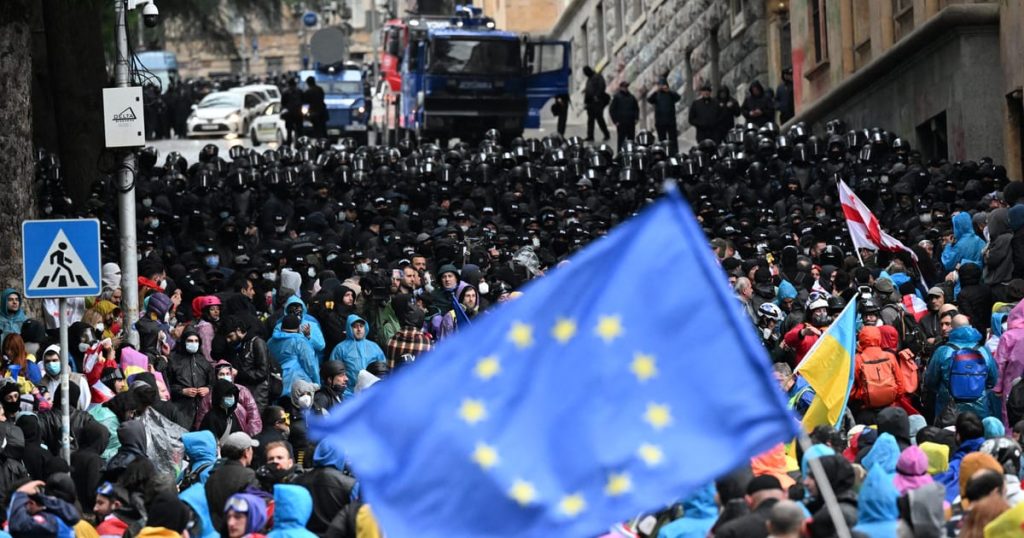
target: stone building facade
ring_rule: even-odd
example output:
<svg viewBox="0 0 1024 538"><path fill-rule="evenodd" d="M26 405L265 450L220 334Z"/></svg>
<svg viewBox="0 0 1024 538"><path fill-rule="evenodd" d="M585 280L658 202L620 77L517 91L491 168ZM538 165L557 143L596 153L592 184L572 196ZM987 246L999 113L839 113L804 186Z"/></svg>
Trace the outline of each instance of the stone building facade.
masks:
<svg viewBox="0 0 1024 538"><path fill-rule="evenodd" d="M540 35L548 33L557 19L563 5L562 0L483 0L476 3L483 8L485 14L495 20L497 28L514 32Z"/></svg>
<svg viewBox="0 0 1024 538"><path fill-rule="evenodd" d="M683 141L693 143L694 132L686 121L688 108L701 84L707 81L716 91L719 86L728 87L741 104L751 81L760 80L767 89L778 80L778 74L769 72L769 61L767 5L777 3L760 0L570 0L549 35L553 38L571 41L573 45L572 111L577 122L585 118L581 93L585 82L581 67L590 65L605 77L611 93L621 80L628 80L632 91L639 97L647 94L660 77L666 77L671 88L684 97L677 108L677 119ZM642 127L653 128L653 112L641 101Z"/></svg>

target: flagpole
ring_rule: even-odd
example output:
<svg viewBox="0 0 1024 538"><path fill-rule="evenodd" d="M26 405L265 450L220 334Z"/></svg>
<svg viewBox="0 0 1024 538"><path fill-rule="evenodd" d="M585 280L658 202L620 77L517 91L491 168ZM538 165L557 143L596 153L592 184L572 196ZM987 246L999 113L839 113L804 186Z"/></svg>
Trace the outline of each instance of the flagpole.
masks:
<svg viewBox="0 0 1024 538"><path fill-rule="evenodd" d="M835 528L838 538L852 538L830 482L818 458L810 458L808 462L819 492L823 498L827 510ZM802 432L797 439L803 452L807 453L811 447L811 443L810 439L806 433Z"/></svg>
<svg viewBox="0 0 1024 538"><path fill-rule="evenodd" d="M865 266L861 255L859 251L861 249L855 245L854 249L857 257L861 266ZM852 237L852 232L851 234L851 239ZM849 231L849 226L848 229Z"/></svg>

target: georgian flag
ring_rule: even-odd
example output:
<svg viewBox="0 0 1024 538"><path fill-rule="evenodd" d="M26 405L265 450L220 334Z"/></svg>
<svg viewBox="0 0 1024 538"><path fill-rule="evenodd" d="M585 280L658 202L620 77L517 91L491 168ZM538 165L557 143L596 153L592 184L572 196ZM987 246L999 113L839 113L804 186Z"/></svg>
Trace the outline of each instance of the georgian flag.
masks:
<svg viewBox="0 0 1024 538"><path fill-rule="evenodd" d="M917 255L908 247L882 230L877 219L868 208L854 193L843 180L838 180L838 186L843 213L854 245L857 249L880 250L892 252L905 251L909 253L915 262L918 260Z"/></svg>

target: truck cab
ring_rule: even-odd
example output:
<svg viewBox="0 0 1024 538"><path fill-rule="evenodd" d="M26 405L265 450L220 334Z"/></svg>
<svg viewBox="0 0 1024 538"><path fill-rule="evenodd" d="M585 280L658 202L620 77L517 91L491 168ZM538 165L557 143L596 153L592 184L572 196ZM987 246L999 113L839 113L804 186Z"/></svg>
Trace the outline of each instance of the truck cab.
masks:
<svg viewBox="0 0 1024 538"><path fill-rule="evenodd" d="M342 65L333 65L300 72L300 83L302 90L306 89L305 79L312 76L318 85L322 87L325 95L325 104L328 112L327 127L327 136L333 138L352 137L360 144L367 144L367 124L369 117L369 104L365 96L364 75L360 67L352 63ZM305 119L306 127L311 127Z"/></svg>
<svg viewBox="0 0 1024 538"><path fill-rule="evenodd" d="M533 42L514 33L496 29L493 20L486 17L475 6L458 6L455 17L446 20L426 19L410 20L408 41L401 59L401 89L399 123L408 132L421 139L446 141L453 136L471 142L481 138L488 129L498 129L507 140L521 135L525 129L539 127L539 113L546 101L557 95L568 93L569 67L569 44L564 42Z"/></svg>

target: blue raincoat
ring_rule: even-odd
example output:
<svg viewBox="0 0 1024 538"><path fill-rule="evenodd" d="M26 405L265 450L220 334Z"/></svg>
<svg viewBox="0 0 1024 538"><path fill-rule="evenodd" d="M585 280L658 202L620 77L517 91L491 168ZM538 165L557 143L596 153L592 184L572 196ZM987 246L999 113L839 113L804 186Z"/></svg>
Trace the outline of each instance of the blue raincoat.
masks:
<svg viewBox="0 0 1024 538"><path fill-rule="evenodd" d="M190 535L202 538L219 538L220 534L214 529L213 522L210 515L208 502L206 496L204 484L197 483L187 489L179 495L179 499L189 505L200 521L202 529L190 529Z"/></svg>
<svg viewBox="0 0 1024 538"><path fill-rule="evenodd" d="M985 392L976 401L955 403L957 412L972 411L982 418L1000 414L1000 401L991 390L997 383L999 374L997 365L990 352L981 342L982 336L977 330L970 326L953 328L949 336L949 342L963 349L977 346L979 352L985 359L988 374ZM937 421L947 406L951 404L950 379L954 349L948 345L943 345L936 350L927 366L923 382L926 389L935 395L935 417Z"/></svg>
<svg viewBox="0 0 1024 538"><path fill-rule="evenodd" d="M897 529L899 518L898 502L899 494L893 483L892 475L878 464L872 466L858 495L858 522L853 530L863 533L871 538L888 538L897 536ZM884 437L889 434L883 434L879 441Z"/></svg>
<svg viewBox="0 0 1024 538"><path fill-rule="evenodd" d="M191 469L195 469L206 464L206 468L199 473L199 483L205 484L208 477L217 459L217 444L216 439L211 431L205 430L201 431L186 433L182 437L185 452L191 465Z"/></svg>
<svg viewBox="0 0 1024 538"><path fill-rule="evenodd" d="M944 248L941 257L943 268L947 271L953 271L959 265L966 262L973 262L983 269L983 251L986 246L985 241L974 232L972 218L968 212L960 212L952 217L953 230L955 241Z"/></svg>
<svg viewBox="0 0 1024 538"><path fill-rule="evenodd" d="M274 498L275 506L273 530L267 534L267 538L316 538L316 534L306 530L306 525L312 513L313 503L311 495L305 487L291 484L276 484L274 488Z"/></svg>
<svg viewBox="0 0 1024 538"><path fill-rule="evenodd" d="M293 295L286 300L285 305L285 311L291 304L298 304L302 306L302 311L301 324L309 324L310 328L310 335L308 339L316 356L317 363L321 362L324 358L326 345L320 324L313 316L309 315L305 303L297 296ZM276 323L272 336L276 336L279 334L286 334L281 329L283 318Z"/></svg>
<svg viewBox="0 0 1024 538"><path fill-rule="evenodd" d="M713 483L700 489L682 502L684 516L660 528L657 538L704 538L714 524L718 517L718 508L715 501L715 488Z"/></svg>
<svg viewBox="0 0 1024 538"><path fill-rule="evenodd" d="M360 371L365 369L372 362L385 362L386 358L384 352L376 343L365 338L358 340L354 339L352 326L355 322L362 321L366 326L366 334L369 334L370 327L366 320L355 314L350 314L347 319L346 334L346 339L336 345L331 354L330 360L344 361L348 383L343 394L346 399L354 395L353 389Z"/></svg>
<svg viewBox="0 0 1024 538"><path fill-rule="evenodd" d="M268 342L268 349L279 364L282 370L283 385L282 396L290 396L292 384L295 379L302 379L312 384L318 384L320 379L319 364L310 341L302 333L289 333L275 329L272 337Z"/></svg>

